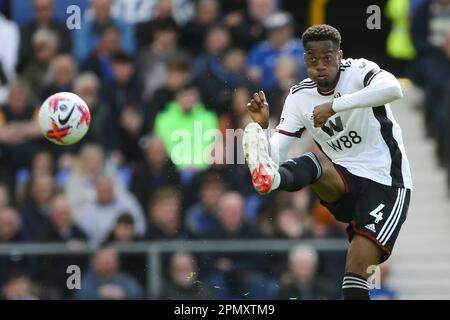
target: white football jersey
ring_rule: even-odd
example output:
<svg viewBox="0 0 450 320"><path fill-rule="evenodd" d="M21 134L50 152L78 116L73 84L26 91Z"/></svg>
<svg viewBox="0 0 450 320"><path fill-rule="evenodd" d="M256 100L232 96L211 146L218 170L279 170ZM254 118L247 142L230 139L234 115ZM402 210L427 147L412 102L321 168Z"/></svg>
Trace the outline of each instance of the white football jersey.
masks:
<svg viewBox="0 0 450 320"><path fill-rule="evenodd" d="M292 87L285 103L279 124L276 129L281 134L299 137L304 130L308 131L311 136L333 163L343 166L354 175L367 178L385 185L399 187L412 188L412 183L409 165L403 143L401 130L392 113L389 104L364 108L357 108L337 113L328 119L327 123L322 128L315 128L312 116L314 108L318 105L328 102L342 95L356 92L367 86L376 75L382 71L375 63L365 59L346 59L341 62L340 77L334 91L327 95L319 93L316 83L309 78Z"/></svg>

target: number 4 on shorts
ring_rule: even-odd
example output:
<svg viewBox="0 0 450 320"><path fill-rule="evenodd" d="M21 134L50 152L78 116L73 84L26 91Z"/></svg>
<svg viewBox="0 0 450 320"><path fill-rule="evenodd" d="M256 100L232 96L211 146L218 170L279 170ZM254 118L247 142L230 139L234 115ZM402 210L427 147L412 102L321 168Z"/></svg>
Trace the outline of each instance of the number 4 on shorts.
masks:
<svg viewBox="0 0 450 320"><path fill-rule="evenodd" d="M383 218L383 212L380 211L386 206L384 204L380 204L377 208L370 212L369 214L375 218L375 223L379 223Z"/></svg>

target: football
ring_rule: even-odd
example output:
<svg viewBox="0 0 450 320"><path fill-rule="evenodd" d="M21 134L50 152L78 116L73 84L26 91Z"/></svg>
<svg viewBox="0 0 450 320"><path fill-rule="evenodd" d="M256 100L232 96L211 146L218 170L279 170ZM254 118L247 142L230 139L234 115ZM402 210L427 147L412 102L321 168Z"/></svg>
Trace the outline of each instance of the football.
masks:
<svg viewBox="0 0 450 320"><path fill-rule="evenodd" d="M50 141L59 145L70 145L75 143L82 139L88 131L90 124L90 112L86 103L76 94L68 92L60 92L48 97L41 106L39 112L39 123L42 134Z"/></svg>

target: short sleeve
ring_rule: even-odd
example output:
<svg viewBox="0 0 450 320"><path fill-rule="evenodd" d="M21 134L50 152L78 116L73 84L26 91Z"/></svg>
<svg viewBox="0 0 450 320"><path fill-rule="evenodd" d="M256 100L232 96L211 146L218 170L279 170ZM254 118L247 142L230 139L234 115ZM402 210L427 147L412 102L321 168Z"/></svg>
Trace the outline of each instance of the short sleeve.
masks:
<svg viewBox="0 0 450 320"><path fill-rule="evenodd" d="M276 127L276 131L287 136L296 137L300 138L302 134L305 129L303 122L300 116L298 100L291 92L286 98L285 102L278 126Z"/></svg>

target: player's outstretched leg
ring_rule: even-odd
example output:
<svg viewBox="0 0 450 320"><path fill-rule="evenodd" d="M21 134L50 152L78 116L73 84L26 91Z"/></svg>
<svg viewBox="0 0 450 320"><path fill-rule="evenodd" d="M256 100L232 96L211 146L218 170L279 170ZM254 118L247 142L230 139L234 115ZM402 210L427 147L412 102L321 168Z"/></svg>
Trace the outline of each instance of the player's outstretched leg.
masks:
<svg viewBox="0 0 450 320"><path fill-rule="evenodd" d="M261 194L266 194L276 189L293 192L310 185L313 191L323 200L329 202L337 201L345 192L345 185L341 177L329 159L319 159L314 153L310 152L300 157L288 160L279 166L270 158L267 138L261 126L255 122L251 122L245 129L243 139L243 143L244 155L251 173L253 186Z"/></svg>

